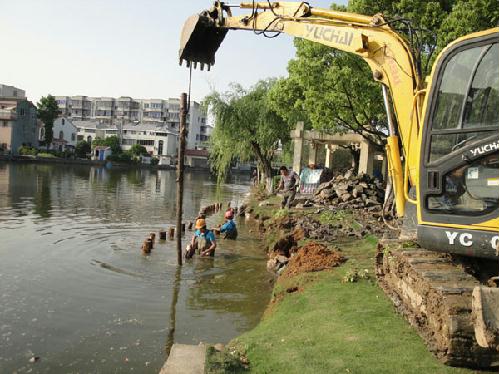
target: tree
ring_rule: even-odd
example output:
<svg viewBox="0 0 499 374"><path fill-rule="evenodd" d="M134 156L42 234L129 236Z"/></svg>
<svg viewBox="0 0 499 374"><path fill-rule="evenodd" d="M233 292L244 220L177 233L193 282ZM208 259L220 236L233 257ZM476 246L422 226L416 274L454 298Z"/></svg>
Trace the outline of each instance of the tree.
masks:
<svg viewBox="0 0 499 374"><path fill-rule="evenodd" d="M210 161L218 176L219 182L223 180L232 162L238 159L244 161L252 158L256 159L265 177L267 188L272 188L272 168L271 163L279 145L289 143L291 126L270 106L269 91L275 83L274 79L260 81L248 90L243 89L240 85L234 84L228 92L222 93L214 92L205 99L205 103L209 106L215 118L215 128L210 140Z"/></svg>
<svg viewBox="0 0 499 374"><path fill-rule="evenodd" d="M86 158L87 156L91 151L91 147L90 143L84 140L78 142L75 148L75 153L78 158Z"/></svg>
<svg viewBox="0 0 499 374"><path fill-rule="evenodd" d="M461 0L456 2L451 12L443 20L439 30L441 37L437 43L440 50L449 43L457 38L473 32L487 29L498 25L499 19L499 8L497 0Z"/></svg>
<svg viewBox="0 0 499 374"><path fill-rule="evenodd" d="M113 135L114 136L106 137L105 139L97 138L96 139L92 141L92 149L96 146L106 146L110 147L113 154L117 155L122 153L122 151L119 138L117 136Z"/></svg>
<svg viewBox="0 0 499 374"><path fill-rule="evenodd" d="M397 31L405 35L412 46L416 59L421 61L422 76L429 74L433 63L438 53L449 43L461 36L474 32L497 26L499 18L499 9L497 0L350 0L348 10L354 12L369 15L373 15L377 13L383 13L386 18L404 20L391 24ZM409 33L409 23L413 32Z"/></svg>
<svg viewBox="0 0 499 374"><path fill-rule="evenodd" d="M53 96L49 94L45 97L42 97L37 104L37 116L44 124L45 131L44 132L44 141L48 150L53 140L53 125L55 120L60 113L57 102Z"/></svg>
<svg viewBox="0 0 499 374"><path fill-rule="evenodd" d="M129 151L131 155L136 156L140 156L144 155L145 156L149 156L149 154L144 146L137 144L133 144Z"/></svg>
<svg viewBox="0 0 499 374"><path fill-rule="evenodd" d="M295 39L296 55L288 64L288 77L279 81L272 89L270 96L272 108L280 115L289 121L303 120L312 127L325 132L334 133L352 132L360 134L378 150L382 151L386 135L386 117L379 84L373 81L371 71L367 65L360 57L329 48L323 45L300 39ZM333 5L333 9L371 15L382 13L387 20L391 20L390 26L406 37L411 46L423 76L430 72L432 63L440 50L450 41L469 32L482 30L497 25L499 9L496 0L350 0L348 8ZM351 149L354 160L358 157L358 151Z"/></svg>

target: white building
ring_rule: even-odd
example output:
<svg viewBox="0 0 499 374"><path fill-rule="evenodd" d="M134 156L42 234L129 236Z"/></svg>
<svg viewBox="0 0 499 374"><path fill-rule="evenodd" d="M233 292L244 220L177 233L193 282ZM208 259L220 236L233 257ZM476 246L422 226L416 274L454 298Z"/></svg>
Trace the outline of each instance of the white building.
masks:
<svg viewBox="0 0 499 374"><path fill-rule="evenodd" d="M59 117L54 121L53 128L53 139L50 148L55 150L62 151L69 149L73 151L77 143L77 128L72 122L72 121L65 117ZM40 127L39 140L42 141L45 137L45 129L43 125Z"/></svg>
<svg viewBox="0 0 499 374"><path fill-rule="evenodd" d="M104 124L120 126L125 123L138 121L142 124L165 125L173 132L178 131L180 119L180 102L178 98L160 99L135 99L125 96L117 98L107 97L65 96L55 96L56 100L63 116L76 120L83 121L96 120ZM188 135L187 140L187 149L200 149L205 147L206 141L210 138L209 129L206 123L206 116L199 103L191 100L190 107L190 112L187 118Z"/></svg>
<svg viewBox="0 0 499 374"><path fill-rule="evenodd" d="M114 125L104 124L94 121L75 121L74 123L77 128L77 141L84 140L91 142L97 138L103 139L112 136L117 136L121 142L121 146L124 151L130 150L133 145L138 144L144 146L149 154L159 158L164 163L170 163L177 153L177 147L178 133L169 128L167 124L151 124L131 123Z"/></svg>
<svg viewBox="0 0 499 374"><path fill-rule="evenodd" d="M138 144L144 146L150 155L162 158L174 158L177 152L177 147L178 133L173 131L166 125L142 124L128 124L123 126L121 133L122 145L123 150L129 150L134 144Z"/></svg>

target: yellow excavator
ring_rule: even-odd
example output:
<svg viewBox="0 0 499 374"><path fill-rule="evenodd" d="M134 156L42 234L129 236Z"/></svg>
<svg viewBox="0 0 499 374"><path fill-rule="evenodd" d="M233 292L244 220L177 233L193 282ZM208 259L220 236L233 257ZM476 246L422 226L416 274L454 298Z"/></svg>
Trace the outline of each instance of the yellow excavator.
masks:
<svg viewBox="0 0 499 374"><path fill-rule="evenodd" d="M387 114L388 130L386 151L398 217L403 217L407 211L414 211L418 249L406 250L380 249L377 258L377 273L380 284L398 308L417 329L435 355L448 365L486 368L499 366L499 289L496 285L499 268L499 27L461 37L449 45L439 55L429 76L423 78L408 41L392 27L392 22L381 14L369 16L312 7L307 2L250 2L231 5L216 1L212 8L191 17L186 21L181 35L180 60L189 66L209 69L215 62L215 53L229 30L249 30L258 34L283 33L305 39L360 56L371 68L374 80L380 82ZM248 14L234 16L232 10L236 7Z"/></svg>

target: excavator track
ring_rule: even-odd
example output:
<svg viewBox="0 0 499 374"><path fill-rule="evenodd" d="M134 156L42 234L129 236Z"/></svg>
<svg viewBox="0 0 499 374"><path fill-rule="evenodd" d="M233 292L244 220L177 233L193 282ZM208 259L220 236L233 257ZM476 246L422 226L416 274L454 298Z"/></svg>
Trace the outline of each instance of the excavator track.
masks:
<svg viewBox="0 0 499 374"><path fill-rule="evenodd" d="M474 287L480 284L473 276L467 273L461 265L456 265L450 255L430 251L422 249L409 249L401 248L401 244L379 244L376 262L376 270L378 282L385 292L392 300L396 307L417 330L420 335L426 342L429 348L443 363L452 366L479 368L489 368L499 366L499 352L494 350L480 347L477 343L475 337L472 316L471 295Z"/></svg>

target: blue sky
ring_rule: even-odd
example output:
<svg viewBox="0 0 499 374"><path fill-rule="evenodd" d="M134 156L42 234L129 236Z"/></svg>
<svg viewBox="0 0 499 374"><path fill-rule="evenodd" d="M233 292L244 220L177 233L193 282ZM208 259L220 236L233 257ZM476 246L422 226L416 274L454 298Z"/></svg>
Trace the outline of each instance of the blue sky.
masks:
<svg viewBox="0 0 499 374"><path fill-rule="evenodd" d="M210 6L211 2L207 0L47 0L0 0L0 83L13 85L26 90L29 99L36 101L42 96L50 93L54 95L131 96L137 98L159 98L178 97L181 92L187 90L188 69L178 66L179 35L184 21L187 17ZM295 55L291 36L282 35L275 39L269 39L242 31L231 31L217 54L217 62L210 72L193 72L192 96L194 100L200 100L213 89L226 90L230 82L238 82L247 87L262 78L285 75L288 60ZM328 8L332 0L317 0L309 2L314 6ZM348 0L338 0L335 2L345 4Z"/></svg>

